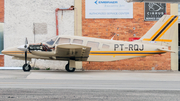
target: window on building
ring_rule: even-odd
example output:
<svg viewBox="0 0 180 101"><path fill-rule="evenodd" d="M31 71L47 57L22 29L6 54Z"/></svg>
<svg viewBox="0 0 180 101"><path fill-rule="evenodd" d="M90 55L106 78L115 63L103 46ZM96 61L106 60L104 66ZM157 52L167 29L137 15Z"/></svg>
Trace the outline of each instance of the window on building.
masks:
<svg viewBox="0 0 180 101"><path fill-rule="evenodd" d="M4 45L3 34L3 28L4 30L3 26L4 28L4 23L0 23L0 53L1 55L1 51L4 49Z"/></svg>
<svg viewBox="0 0 180 101"><path fill-rule="evenodd" d="M105 44L103 44L102 47L104 49L109 49L111 47L109 45Z"/></svg>
<svg viewBox="0 0 180 101"><path fill-rule="evenodd" d="M99 45L99 43L98 42L88 41L87 46L91 47L93 49L98 49Z"/></svg>
<svg viewBox="0 0 180 101"><path fill-rule="evenodd" d="M83 40L78 39L74 39L73 42L74 43L79 44L83 44Z"/></svg>
<svg viewBox="0 0 180 101"><path fill-rule="evenodd" d="M57 42L55 43L57 44L61 44L70 43L70 39L68 38L59 38Z"/></svg>

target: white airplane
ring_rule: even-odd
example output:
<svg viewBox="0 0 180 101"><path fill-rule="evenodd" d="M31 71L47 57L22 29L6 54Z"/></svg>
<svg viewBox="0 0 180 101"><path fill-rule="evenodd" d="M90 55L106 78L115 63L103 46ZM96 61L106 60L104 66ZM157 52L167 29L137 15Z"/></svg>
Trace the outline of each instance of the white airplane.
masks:
<svg viewBox="0 0 180 101"><path fill-rule="evenodd" d="M126 0L126 2L148 2L161 3L180 3L180 0Z"/></svg>
<svg viewBox="0 0 180 101"><path fill-rule="evenodd" d="M172 36L174 32L175 28L175 23L177 23L178 17L179 16L171 15L164 15L145 35L138 40L132 42L122 41L103 39L86 37L78 36L59 36L52 38L46 42L44 42L37 44L28 44L27 39L24 45L17 47L13 47L5 49L2 52L3 54L13 56L14 60L15 59L25 60L25 64L23 66L23 70L26 71L30 71L31 67L29 63L27 63L27 59L29 61L33 58L39 59L54 60L64 60L68 61L68 63L65 67L65 69L69 72L74 72L76 68L75 65L76 61L93 61L97 62L106 61L113 61L138 57L142 57L149 56L157 54L162 54L168 52L172 52L174 51L168 49L172 41Z"/></svg>

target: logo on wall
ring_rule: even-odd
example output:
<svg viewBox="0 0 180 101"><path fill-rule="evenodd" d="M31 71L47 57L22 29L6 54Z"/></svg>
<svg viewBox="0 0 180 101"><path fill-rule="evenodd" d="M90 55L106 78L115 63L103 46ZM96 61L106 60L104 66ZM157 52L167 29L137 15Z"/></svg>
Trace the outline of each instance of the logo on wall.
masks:
<svg viewBox="0 0 180 101"><path fill-rule="evenodd" d="M95 4L99 5L97 4L117 4L119 2L117 1L100 1L96 0L95 3Z"/></svg>
<svg viewBox="0 0 180 101"><path fill-rule="evenodd" d="M133 18L133 3L128 3L124 0L85 0L85 18L99 18L97 19L102 18L104 19L109 18Z"/></svg>
<svg viewBox="0 0 180 101"><path fill-rule="evenodd" d="M165 13L166 15L166 4L164 3L145 3L145 21L156 21L160 19Z"/></svg>

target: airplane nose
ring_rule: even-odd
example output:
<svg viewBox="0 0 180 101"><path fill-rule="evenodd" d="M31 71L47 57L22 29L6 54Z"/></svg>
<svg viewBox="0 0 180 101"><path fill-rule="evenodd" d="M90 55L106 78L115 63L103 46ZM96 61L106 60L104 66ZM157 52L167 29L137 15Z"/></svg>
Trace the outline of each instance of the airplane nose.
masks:
<svg viewBox="0 0 180 101"><path fill-rule="evenodd" d="M5 49L1 51L2 54L7 55L11 55L12 53L20 51L20 50L16 48L18 47L11 47L6 49Z"/></svg>
<svg viewBox="0 0 180 101"><path fill-rule="evenodd" d="M5 49L1 51L2 54L7 55L9 52L10 48L6 49Z"/></svg>
<svg viewBox="0 0 180 101"><path fill-rule="evenodd" d="M5 48L4 50L1 51L2 54L5 54L6 52Z"/></svg>

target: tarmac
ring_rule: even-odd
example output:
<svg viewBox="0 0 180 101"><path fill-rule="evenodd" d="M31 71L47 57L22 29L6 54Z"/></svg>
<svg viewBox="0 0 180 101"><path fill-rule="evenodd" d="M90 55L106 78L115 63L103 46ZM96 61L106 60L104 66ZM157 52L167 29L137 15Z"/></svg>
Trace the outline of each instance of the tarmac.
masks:
<svg viewBox="0 0 180 101"><path fill-rule="evenodd" d="M180 101L180 72L164 71L76 71L72 73L61 70L33 70L30 72L24 72L21 70L0 70L0 101L12 100L15 101L33 100L44 101L50 101L48 100L57 101L61 100L64 101L70 101L74 100L83 101L139 101L157 101L161 100L166 101Z"/></svg>

